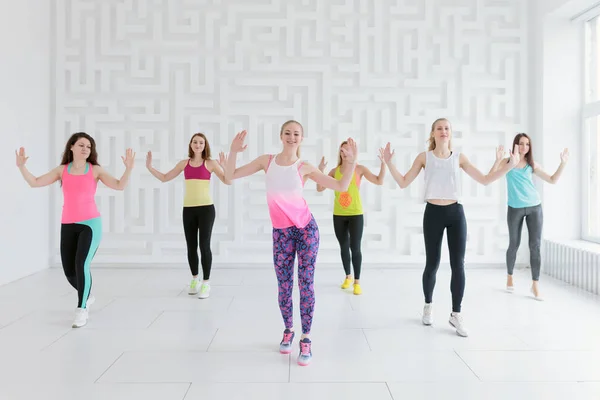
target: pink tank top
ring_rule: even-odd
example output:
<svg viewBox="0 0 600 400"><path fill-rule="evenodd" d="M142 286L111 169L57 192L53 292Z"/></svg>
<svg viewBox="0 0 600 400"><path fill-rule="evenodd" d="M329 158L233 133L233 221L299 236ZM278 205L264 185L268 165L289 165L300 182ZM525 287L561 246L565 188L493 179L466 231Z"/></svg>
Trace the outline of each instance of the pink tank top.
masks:
<svg viewBox="0 0 600 400"><path fill-rule="evenodd" d="M266 174L266 181L267 203L269 208L269 212L273 227L277 229L284 229L293 226L300 228L304 228L312 220L312 215L306 202L303 196L303 191L304 183L299 170L303 163L299 160L289 166L281 166L276 163L275 156L271 155L269 159L269 163Z"/></svg>
<svg viewBox="0 0 600 400"><path fill-rule="evenodd" d="M188 161L184 169L184 177L186 180L189 179L210 180L212 174L208 170L205 165L205 160L199 167L195 167L191 166L189 160Z"/></svg>
<svg viewBox="0 0 600 400"><path fill-rule="evenodd" d="M62 188L64 201L63 206L61 222L65 224L70 223L75 223L99 217L100 215L95 200L95 195L97 186L97 182L94 176L92 164L86 164L86 172L82 175L73 175L69 173L71 164L64 165L62 176Z"/></svg>

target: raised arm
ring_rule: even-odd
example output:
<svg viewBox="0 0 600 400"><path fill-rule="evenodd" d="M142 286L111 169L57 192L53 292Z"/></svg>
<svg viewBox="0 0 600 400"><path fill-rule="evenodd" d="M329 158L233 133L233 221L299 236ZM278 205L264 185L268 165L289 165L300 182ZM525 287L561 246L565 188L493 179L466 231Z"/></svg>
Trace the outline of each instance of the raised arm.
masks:
<svg viewBox="0 0 600 400"><path fill-rule="evenodd" d="M152 167L152 155L151 151L148 151L146 159L146 166L149 172L155 177L163 183L168 182L172 180L178 176L183 171L188 160L182 160L177 163L175 167L165 174L164 174Z"/></svg>
<svg viewBox="0 0 600 400"><path fill-rule="evenodd" d="M555 184L559 179L567 163L569 158L569 153L566 147L560 155L561 162L555 173L551 176L543 170L541 166L534 162L534 174L536 175L546 182L551 184Z"/></svg>
<svg viewBox="0 0 600 400"><path fill-rule="evenodd" d="M512 152L511 151L509 162L503 164L497 169L485 175L474 166L463 153L460 154L459 165L470 177L479 183L486 186L504 175L518 164L520 160L520 156L518 151L518 147L516 144Z"/></svg>
<svg viewBox="0 0 600 400"><path fill-rule="evenodd" d="M378 175L374 175L366 166L359 164L356 169L359 177L364 177L370 182L376 185L382 185L384 180L385 172L386 169L385 166L386 165L381 155L379 157L381 161L380 171Z"/></svg>
<svg viewBox="0 0 600 400"><path fill-rule="evenodd" d="M385 147L380 149L380 157L388 167L392 176L400 188L405 188L413 182L421 171L421 169L425 167L426 158L425 157L425 153L421 153L417 156L408 172L403 176L396 168L392 161L393 156L396 150L392 151L391 148L390 143L387 143Z"/></svg>
<svg viewBox="0 0 600 400"><path fill-rule="evenodd" d="M318 167L319 171L324 172L325 169L328 163L326 161L324 156L323 155L320 162ZM326 189L325 187L318 184L317 185L317 191L320 192L324 191ZM335 177L334 172L335 174L335 169L331 169L327 176L334 177ZM309 177L306 174L305 178Z"/></svg>
<svg viewBox="0 0 600 400"><path fill-rule="evenodd" d="M244 130L236 135L231 145L229 156L228 156L224 173L226 181L230 181L251 175L262 170L266 170L268 165L269 155L263 155L258 157L249 163L238 168L236 168L236 161L237 153L244 151L247 147L244 142L247 132Z"/></svg>
<svg viewBox="0 0 600 400"><path fill-rule="evenodd" d="M55 168L54 168L45 174L39 177L36 177L28 171L25 165L26 162L29 157L26 156L25 151L22 146L19 151L15 151L16 157L16 164L20 171L23 177L30 187L37 188L47 186L57 181L61 178L62 169L65 167L61 165Z"/></svg>
<svg viewBox="0 0 600 400"><path fill-rule="evenodd" d="M320 192L324 191L328 188L317 183L317 191ZM335 178L335 168L332 168L327 175L328 177ZM319 172L320 170L323 174L324 173L323 169L320 169L319 167Z"/></svg>
<svg viewBox="0 0 600 400"><path fill-rule="evenodd" d="M349 137L347 149L343 148L340 150L344 153L346 161L344 168L341 172L342 176L341 180L337 180L330 174L334 171L332 170L329 175L325 175L322 171L310 164L304 163L300 170L301 174L304 176L308 175L309 178L315 182L319 186L341 192L346 192L352 179L356 165L357 146L355 141Z"/></svg>
<svg viewBox="0 0 600 400"><path fill-rule="evenodd" d="M122 159L126 168L124 173L120 179L117 179L108 173L105 169L98 165L94 166L98 179L104 184L108 187L115 190L124 190L128 183L132 168L134 164L135 154L131 149L127 149L125 158L122 155Z"/></svg>
<svg viewBox="0 0 600 400"><path fill-rule="evenodd" d="M220 152L219 157L219 161L213 160L207 160L207 168L210 172L215 174L223 183L227 185L231 185L231 181L226 179L225 174L223 167L227 162L227 158L223 152Z"/></svg>
<svg viewBox="0 0 600 400"><path fill-rule="evenodd" d="M509 159L505 158L504 155L505 155L504 146L500 145L496 150L496 158L494 163L488 173L489 174L499 169L501 165L507 163Z"/></svg>

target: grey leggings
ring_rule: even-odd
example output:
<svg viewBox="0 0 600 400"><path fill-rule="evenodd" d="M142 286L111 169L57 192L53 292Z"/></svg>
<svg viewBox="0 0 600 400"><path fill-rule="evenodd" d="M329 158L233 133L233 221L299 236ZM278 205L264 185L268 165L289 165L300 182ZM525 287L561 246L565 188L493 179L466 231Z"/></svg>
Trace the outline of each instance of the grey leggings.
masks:
<svg viewBox="0 0 600 400"><path fill-rule="evenodd" d="M521 233L524 219L526 219L529 237L530 260L532 275L532 280L537 281L539 280L541 265L541 251L540 251L543 220L543 214L541 204L533 207L516 208L508 207L507 215L507 219L509 234L509 245L506 256L507 271L509 275L513 274L514 267L518 248L521 240Z"/></svg>

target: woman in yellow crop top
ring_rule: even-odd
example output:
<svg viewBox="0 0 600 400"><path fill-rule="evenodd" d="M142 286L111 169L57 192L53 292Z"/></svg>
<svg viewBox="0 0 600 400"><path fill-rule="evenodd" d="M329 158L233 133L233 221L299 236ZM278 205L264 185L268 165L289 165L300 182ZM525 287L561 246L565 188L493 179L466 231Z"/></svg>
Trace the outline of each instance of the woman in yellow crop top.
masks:
<svg viewBox="0 0 600 400"><path fill-rule="evenodd" d="M335 192L333 219L335 233L340 246L341 258L346 276L341 288L346 289L353 284L353 294L358 295L363 294L360 285L360 277L362 260L361 243L364 223L362 203L360 193L360 184L363 177L372 183L378 185L382 185L385 173L385 164L380 157L381 163L379 174L375 175L364 165L357 165L351 182L346 192ZM348 145L345 140L340 146L338 154L338 163L336 168L331 169L328 175L338 180L342 178L341 171L344 167L345 157L341 149ZM318 168L323 171L327 164L323 156ZM317 191L324 191L325 187L317 184ZM352 277L350 263L352 263L354 274L354 281Z"/></svg>
<svg viewBox="0 0 600 400"><path fill-rule="evenodd" d="M185 237L187 245L187 256L192 276L188 291L189 295L197 295L202 299L209 297L210 289L209 281L212 264L212 255L210 243L213 226L216 214L210 190L210 180L213 172L225 184L229 185L232 183L226 179L222 167L226 160L223 151L219 156L219 161L211 159L211 150L206 136L201 133L196 133L191 137L188 147L188 158L179 161L172 170L164 174L152 167L152 153L148 152L146 163L147 168L152 175L164 183L169 181L184 173L185 183L185 191L183 203L183 221ZM200 250L203 278L201 286L198 280L199 263L198 253L198 246Z"/></svg>

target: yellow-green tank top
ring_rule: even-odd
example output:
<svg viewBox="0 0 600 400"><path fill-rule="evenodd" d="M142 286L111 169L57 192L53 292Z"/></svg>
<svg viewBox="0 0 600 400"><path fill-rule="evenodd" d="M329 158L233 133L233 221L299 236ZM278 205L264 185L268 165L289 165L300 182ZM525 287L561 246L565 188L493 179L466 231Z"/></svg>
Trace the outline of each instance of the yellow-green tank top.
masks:
<svg viewBox="0 0 600 400"><path fill-rule="evenodd" d="M362 215L363 213L362 204L359 190L360 186L360 179L354 171L354 175L346 192L335 191L334 211L333 215L344 216ZM334 177L337 180L341 180L342 176L340 167L336 167Z"/></svg>

